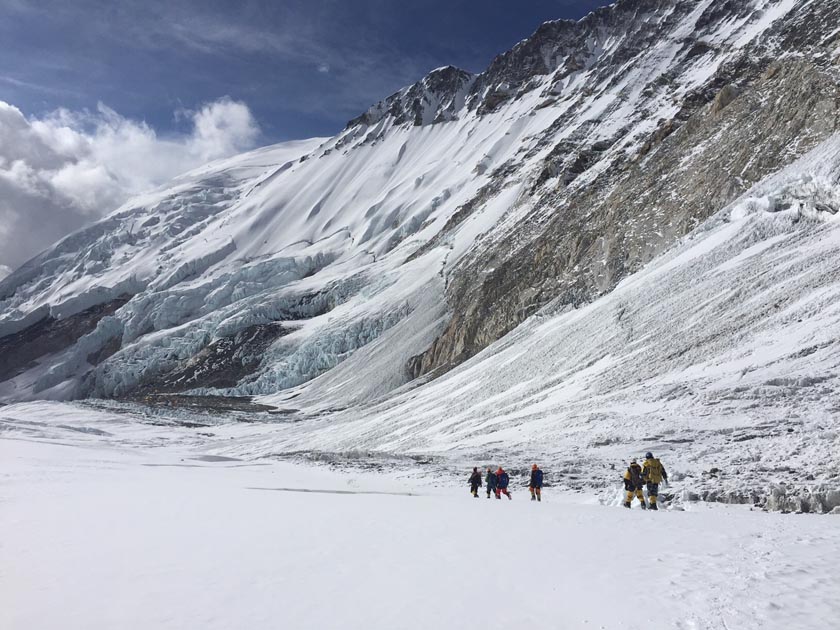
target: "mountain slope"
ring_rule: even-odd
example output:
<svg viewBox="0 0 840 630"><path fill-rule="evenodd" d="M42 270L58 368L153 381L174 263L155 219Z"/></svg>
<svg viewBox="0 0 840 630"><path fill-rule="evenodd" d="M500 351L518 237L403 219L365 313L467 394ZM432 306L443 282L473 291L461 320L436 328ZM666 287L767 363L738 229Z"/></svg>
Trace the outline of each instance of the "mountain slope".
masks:
<svg viewBox="0 0 840 630"><path fill-rule="evenodd" d="M615 483L614 463L650 449L667 460L676 496L761 504L780 508L829 511L840 504L840 341L840 274L835 263L840 255L840 135L834 136L789 168L767 179L604 297L577 309L555 300L515 330L457 368L429 383L410 385L380 403L331 413L328 424L318 419L331 392L396 339L383 337L305 388L263 399L282 408L297 407L300 422L280 425L260 438L222 446L225 454L254 456L305 451L435 454L463 467L472 462L537 459L552 469L566 471L563 486L611 488Z"/></svg>
<svg viewBox="0 0 840 630"><path fill-rule="evenodd" d="M0 397L6 399L136 396L163 391L270 395L328 372L376 339L390 339L351 371L329 390L311 390L323 409L372 402L420 375L434 376L471 357L552 300L581 305L606 292L750 186L804 154L838 129L838 5L805 0L657 0L623 0L578 22L549 22L477 75L444 67L373 107L334 138L271 147L201 169L177 179L172 186L129 202L98 224L69 237L0 282Z"/></svg>

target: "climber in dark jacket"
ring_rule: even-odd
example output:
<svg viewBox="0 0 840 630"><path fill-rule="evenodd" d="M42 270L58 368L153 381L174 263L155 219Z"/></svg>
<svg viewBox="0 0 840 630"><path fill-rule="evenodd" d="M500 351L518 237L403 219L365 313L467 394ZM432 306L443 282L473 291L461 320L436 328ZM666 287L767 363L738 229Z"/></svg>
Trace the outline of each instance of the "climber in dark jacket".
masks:
<svg viewBox="0 0 840 630"><path fill-rule="evenodd" d="M529 488L531 496L531 500L541 501L541 490L543 483L543 473L537 464L533 464L532 467Z"/></svg>
<svg viewBox="0 0 840 630"><path fill-rule="evenodd" d="M478 498L478 490L482 483L482 478L481 474L475 466L471 475L469 479L470 489L471 494L476 498Z"/></svg>
<svg viewBox="0 0 840 630"><path fill-rule="evenodd" d="M486 477L485 479L486 485L487 498L489 499L492 496L490 495L495 493L497 486L497 478L495 473L488 466Z"/></svg>
<svg viewBox="0 0 840 630"><path fill-rule="evenodd" d="M634 496L640 500L642 510L647 508L643 492L644 482L642 476L642 467L638 464L636 459L632 458L630 463L623 476L626 495L623 506L630 509Z"/></svg>
<svg viewBox="0 0 840 630"><path fill-rule="evenodd" d="M495 493L497 499L501 499L501 494L507 495L508 499L513 499L508 489L509 481L509 476L500 466L496 473L497 481L497 485Z"/></svg>

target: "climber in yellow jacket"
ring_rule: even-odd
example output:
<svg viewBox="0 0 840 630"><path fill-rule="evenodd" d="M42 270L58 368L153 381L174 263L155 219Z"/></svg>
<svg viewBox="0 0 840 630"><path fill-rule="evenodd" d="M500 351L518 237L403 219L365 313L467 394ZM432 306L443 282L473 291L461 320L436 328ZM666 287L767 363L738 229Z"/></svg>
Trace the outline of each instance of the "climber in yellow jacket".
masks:
<svg viewBox="0 0 840 630"><path fill-rule="evenodd" d="M645 461L642 467L642 477L646 484L650 503L649 508L652 510L658 510L657 503L659 484L663 482L667 482L667 472L659 459L655 458L651 452L647 452L645 456Z"/></svg>
<svg viewBox="0 0 840 630"><path fill-rule="evenodd" d="M634 496L638 498L641 504L641 509L647 508L643 494L643 490L644 482L642 478L642 468L634 457L630 463L623 476L626 494L624 506L630 509Z"/></svg>

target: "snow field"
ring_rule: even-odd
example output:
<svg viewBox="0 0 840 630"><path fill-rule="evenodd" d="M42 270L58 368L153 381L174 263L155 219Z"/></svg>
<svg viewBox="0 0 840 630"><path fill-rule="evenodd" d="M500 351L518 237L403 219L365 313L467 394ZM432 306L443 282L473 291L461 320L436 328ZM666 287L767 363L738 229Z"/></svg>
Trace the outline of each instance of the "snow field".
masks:
<svg viewBox="0 0 840 630"><path fill-rule="evenodd" d="M251 462L207 456L196 433L181 428L138 425L123 417L79 413L76 408L53 404L50 417L33 412L31 425L3 420L0 442L0 624L5 630L195 628L393 629L434 628L561 628L822 629L840 614L838 555L840 536L834 517L753 512L741 507L693 506L689 510L653 513L599 505L595 501L546 489L543 503L530 503L526 492L514 487L514 500L473 499L463 485L415 471L381 474L340 471L263 461Z"/></svg>

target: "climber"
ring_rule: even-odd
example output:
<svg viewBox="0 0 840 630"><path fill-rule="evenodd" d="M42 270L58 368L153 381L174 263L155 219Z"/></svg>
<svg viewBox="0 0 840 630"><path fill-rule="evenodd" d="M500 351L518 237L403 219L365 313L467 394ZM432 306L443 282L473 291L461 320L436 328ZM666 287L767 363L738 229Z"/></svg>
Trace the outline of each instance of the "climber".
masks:
<svg viewBox="0 0 840 630"><path fill-rule="evenodd" d="M651 510L658 510L657 503L659 484L668 480L667 473L660 460L655 458L651 452L647 452L645 456L645 461L642 467L642 478L646 484L650 504L649 506Z"/></svg>
<svg viewBox="0 0 840 630"><path fill-rule="evenodd" d="M470 489L471 494L476 498L478 498L478 490L482 484L482 479L481 474L475 466L471 475L469 479Z"/></svg>
<svg viewBox="0 0 840 630"><path fill-rule="evenodd" d="M501 499L501 494L505 494L509 500L513 498L508 490L509 480L509 475L500 467L496 472L497 481L497 485L495 493L497 499Z"/></svg>
<svg viewBox="0 0 840 630"><path fill-rule="evenodd" d="M485 480L486 484L486 488L487 498L491 498L491 494L495 494L497 486L497 478L495 474L489 466L487 469L487 474Z"/></svg>
<svg viewBox="0 0 840 630"><path fill-rule="evenodd" d="M644 483L642 477L642 467L638 464L636 459L632 458L630 463L623 476L626 496L623 506L630 509L634 495L640 500L642 510L647 508L643 492Z"/></svg>
<svg viewBox="0 0 840 630"><path fill-rule="evenodd" d="M541 501L541 490L543 483L543 473L537 464L533 464L532 467L529 488L531 496L531 500Z"/></svg>

